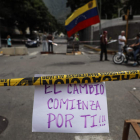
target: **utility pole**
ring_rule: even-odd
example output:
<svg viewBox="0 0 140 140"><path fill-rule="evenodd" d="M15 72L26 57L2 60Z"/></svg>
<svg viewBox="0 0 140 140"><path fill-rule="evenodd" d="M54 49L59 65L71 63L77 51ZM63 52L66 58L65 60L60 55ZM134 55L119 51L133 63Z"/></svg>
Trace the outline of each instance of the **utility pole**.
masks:
<svg viewBox="0 0 140 140"><path fill-rule="evenodd" d="M100 36L102 32L101 29L102 31L101 26L101 11L102 13L101 6L102 8L101 4L102 6L102 1L100 0L100 23L99 24Z"/></svg>
<svg viewBox="0 0 140 140"><path fill-rule="evenodd" d="M107 14L105 14L106 20L107 18Z"/></svg>
<svg viewBox="0 0 140 140"><path fill-rule="evenodd" d="M127 19L126 24L126 42L127 44L128 36L128 26L129 14L129 10L127 10L126 21Z"/></svg>
<svg viewBox="0 0 140 140"><path fill-rule="evenodd" d="M118 17L120 17L121 10L123 10L123 8L119 8L121 9L118 9Z"/></svg>
<svg viewBox="0 0 140 140"><path fill-rule="evenodd" d="M0 49L1 47L1 20L2 18L0 16Z"/></svg>
<svg viewBox="0 0 140 140"><path fill-rule="evenodd" d="M130 6L130 15L132 15L132 6Z"/></svg>
<svg viewBox="0 0 140 140"><path fill-rule="evenodd" d="M101 0L100 0L99 4L100 2L100 13L99 11L99 7L97 1L97 0L96 1L97 6L99 17L100 21L99 26L99 36L100 36L102 32L101 29L102 31L101 26L101 4L102 4Z"/></svg>
<svg viewBox="0 0 140 140"><path fill-rule="evenodd" d="M49 33L50 21L49 23L48 26L49 24L48 29L48 33Z"/></svg>
<svg viewBox="0 0 140 140"><path fill-rule="evenodd" d="M0 48L2 44L1 41L1 34L2 30L1 23L1 19L5 19L1 17L0 18Z"/></svg>

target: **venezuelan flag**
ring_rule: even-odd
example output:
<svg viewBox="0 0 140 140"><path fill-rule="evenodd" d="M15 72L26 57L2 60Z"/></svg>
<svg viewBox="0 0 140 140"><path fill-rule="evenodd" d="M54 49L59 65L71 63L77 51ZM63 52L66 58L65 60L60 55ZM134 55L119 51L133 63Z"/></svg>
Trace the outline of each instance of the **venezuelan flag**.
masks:
<svg viewBox="0 0 140 140"><path fill-rule="evenodd" d="M96 0L93 0L91 1L82 7L76 10L65 22L65 29L66 27L68 37L69 37L73 34L85 28L87 28L87 27L100 22L99 15L98 16L98 11L97 7Z"/></svg>

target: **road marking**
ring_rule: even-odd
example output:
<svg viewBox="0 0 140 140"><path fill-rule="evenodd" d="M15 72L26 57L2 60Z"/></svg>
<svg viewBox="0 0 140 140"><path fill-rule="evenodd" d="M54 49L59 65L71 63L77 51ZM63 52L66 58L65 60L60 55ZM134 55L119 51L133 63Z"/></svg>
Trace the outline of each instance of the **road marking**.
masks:
<svg viewBox="0 0 140 140"><path fill-rule="evenodd" d="M111 140L113 139L109 136L106 136L94 135L95 136L91 135L89 136L75 136L75 140Z"/></svg>
<svg viewBox="0 0 140 140"><path fill-rule="evenodd" d="M49 54L43 54L40 56L47 56Z"/></svg>
<svg viewBox="0 0 140 140"><path fill-rule="evenodd" d="M36 51L34 52L29 54L29 56L37 55L39 52L40 51Z"/></svg>
<svg viewBox="0 0 140 140"><path fill-rule="evenodd" d="M86 53L84 52L81 53L84 55L86 55Z"/></svg>

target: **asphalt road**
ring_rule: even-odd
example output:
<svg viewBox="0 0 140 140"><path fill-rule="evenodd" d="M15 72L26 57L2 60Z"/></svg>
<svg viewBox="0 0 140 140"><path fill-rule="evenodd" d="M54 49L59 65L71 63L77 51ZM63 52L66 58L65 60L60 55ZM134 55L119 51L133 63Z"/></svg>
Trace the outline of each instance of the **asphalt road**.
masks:
<svg viewBox="0 0 140 140"><path fill-rule="evenodd" d="M0 116L4 116L9 120L9 124L7 128L0 136L0 140L55 140L119 140L123 137L122 136L124 120L129 119L139 119L140 117L140 80L132 80L128 81L106 82L107 95L108 107L110 134L87 134L49 133L32 133L32 112L33 108L34 88L33 86L23 87L0 87ZM129 70L136 70L140 67L133 67L132 63L119 65L115 65L112 61L112 56L110 55L108 56L110 61L99 62L99 54L93 53L92 50L87 50L81 45L80 49L84 52L83 55L66 55L62 54L48 55L41 55L40 52L42 50L42 46L35 48L28 48L29 55L25 56L0 56L0 79L13 78L33 77L36 74L75 74L88 73L107 72ZM61 53L66 52L66 45L62 45L54 46L54 52ZM131 128L129 139L138 140L137 136ZM64 40L54 40L57 41L66 41ZM135 86L136 90L132 90Z"/></svg>

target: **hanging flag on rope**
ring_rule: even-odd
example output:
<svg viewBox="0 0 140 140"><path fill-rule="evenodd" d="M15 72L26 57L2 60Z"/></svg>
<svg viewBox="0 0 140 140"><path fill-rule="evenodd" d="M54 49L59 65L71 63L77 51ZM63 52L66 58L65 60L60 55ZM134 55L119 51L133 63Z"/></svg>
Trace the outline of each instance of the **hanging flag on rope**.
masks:
<svg viewBox="0 0 140 140"><path fill-rule="evenodd" d="M100 22L100 17L99 19L98 11L97 7L96 0L93 0L91 1L82 7L76 10L65 22L65 29L66 27L68 37L69 37L78 31L88 27L92 25Z"/></svg>

